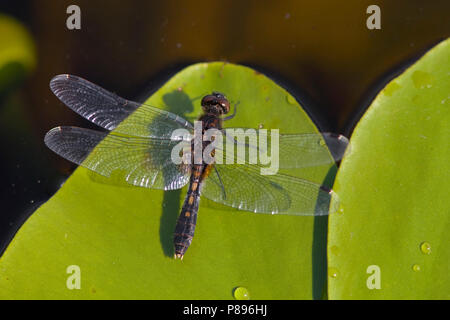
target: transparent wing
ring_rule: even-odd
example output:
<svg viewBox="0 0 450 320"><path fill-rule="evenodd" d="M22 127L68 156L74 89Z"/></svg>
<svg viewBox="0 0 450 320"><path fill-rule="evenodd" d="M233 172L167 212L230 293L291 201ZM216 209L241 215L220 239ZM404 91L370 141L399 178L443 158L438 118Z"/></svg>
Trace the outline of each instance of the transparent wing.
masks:
<svg viewBox="0 0 450 320"><path fill-rule="evenodd" d="M101 132L88 129L73 127L56 127L48 132L45 137L45 142L48 147L59 155L70 161L108 177L113 176L136 186L168 190L181 189L189 180L189 167L174 164L171 159L172 148L180 141L174 141L163 139L155 139L122 135L115 132Z"/></svg>
<svg viewBox="0 0 450 320"><path fill-rule="evenodd" d="M165 138L169 139L173 130L181 128L192 129L193 127L191 123L179 116L161 109L127 100L120 97L82 78L76 76L65 74L54 76L50 83L50 87L52 91L63 103L82 116L95 124L108 130L116 129L116 132L124 134L142 137ZM127 122L121 122L127 118Z"/></svg>
<svg viewBox="0 0 450 320"><path fill-rule="evenodd" d="M318 184L287 175L278 174L274 175L261 175L259 166L254 165L224 164L220 165L216 164L216 171L212 169L210 174L203 183L201 195L209 199L237 209L260 213L301 215L326 215L336 211L338 206L338 198L333 192Z"/></svg>
<svg viewBox="0 0 450 320"><path fill-rule="evenodd" d="M323 165L332 163L339 160L344 156L349 142L346 137L332 133L290 134L282 134L275 136L269 131L239 128L226 128L224 136L221 145L217 145L216 149L222 150L223 157L222 164L226 158L232 158L234 162L242 161L240 162L253 163L249 161L250 157L257 157L256 163L265 164L263 159L269 159L274 156L274 152L278 152L279 168L298 168ZM231 146L234 151L234 155L230 155Z"/></svg>

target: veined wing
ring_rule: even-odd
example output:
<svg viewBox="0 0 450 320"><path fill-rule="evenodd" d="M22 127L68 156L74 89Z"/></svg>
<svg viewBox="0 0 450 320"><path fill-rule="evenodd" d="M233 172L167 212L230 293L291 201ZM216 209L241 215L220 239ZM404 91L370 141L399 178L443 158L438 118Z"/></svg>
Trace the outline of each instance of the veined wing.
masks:
<svg viewBox="0 0 450 320"><path fill-rule="evenodd" d="M48 147L59 155L70 161L94 171L104 176L109 177L113 174L133 185L144 187L167 190L181 189L189 180L189 167L175 164L171 159L172 148L180 141L173 141L165 139L156 139L124 135L115 132L101 132L88 129L73 127L56 127L48 132L45 137L45 142Z"/></svg>
<svg viewBox="0 0 450 320"><path fill-rule="evenodd" d="M258 163L263 165L278 153L279 168L299 168L323 165L332 163L339 160L344 156L349 142L346 137L332 133L286 134L274 135L272 131L238 128L225 128L225 133L222 139L222 144L216 146L216 149L221 150L223 155L222 164L227 159L232 159L232 163L246 163L253 164ZM230 154L231 147L234 151ZM252 163L250 159L256 159Z"/></svg>
<svg viewBox="0 0 450 320"><path fill-rule="evenodd" d="M279 174L273 175L261 175L259 166L255 165L239 164L216 164L216 171L212 170L210 174L205 180L203 184L201 194L209 199L237 209L260 213L299 215L312 215L316 216L325 215L336 211L339 203L338 199L336 194L321 185L298 178L286 175Z"/></svg>
<svg viewBox="0 0 450 320"><path fill-rule="evenodd" d="M170 139L173 130L181 128L192 129L193 127L191 123L177 115L161 109L127 100L96 85L82 78L76 76L65 74L54 76L50 83L50 87L52 91L63 103L82 116L95 124L108 130L114 130L122 134L142 137L146 137ZM123 122L126 118L127 122Z"/></svg>

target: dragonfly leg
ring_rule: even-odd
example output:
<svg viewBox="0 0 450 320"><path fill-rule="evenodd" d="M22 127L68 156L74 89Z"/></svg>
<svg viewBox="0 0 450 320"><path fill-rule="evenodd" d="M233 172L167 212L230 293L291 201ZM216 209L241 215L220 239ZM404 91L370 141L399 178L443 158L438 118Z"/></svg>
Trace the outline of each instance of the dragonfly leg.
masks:
<svg viewBox="0 0 450 320"><path fill-rule="evenodd" d="M220 183L220 187L221 186L224 197L225 200L227 198L226 195L225 189L219 173L216 167L214 166L215 171L218 177Z"/></svg>
<svg viewBox="0 0 450 320"><path fill-rule="evenodd" d="M234 110L233 114L224 118L221 119L224 121L226 121L231 119L235 117L237 110L237 106L238 106L240 102L237 102L234 106Z"/></svg>
<svg viewBox="0 0 450 320"><path fill-rule="evenodd" d="M226 128L221 130L222 132L225 136L230 141L234 144L244 146L249 148L253 148L258 150L258 147L253 145L251 145L247 143L242 144L242 143L236 141L232 136L229 135L227 135Z"/></svg>

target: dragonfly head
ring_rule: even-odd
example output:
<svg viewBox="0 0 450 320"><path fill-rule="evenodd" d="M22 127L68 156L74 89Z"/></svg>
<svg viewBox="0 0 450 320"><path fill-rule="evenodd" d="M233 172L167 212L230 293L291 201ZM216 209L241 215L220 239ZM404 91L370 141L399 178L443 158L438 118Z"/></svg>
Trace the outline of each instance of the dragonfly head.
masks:
<svg viewBox="0 0 450 320"><path fill-rule="evenodd" d="M204 97L203 98L201 102L202 107L204 111L204 112L213 114L218 115L227 114L230 110L230 106L229 102L226 97L222 94L218 92L213 92L213 93Z"/></svg>

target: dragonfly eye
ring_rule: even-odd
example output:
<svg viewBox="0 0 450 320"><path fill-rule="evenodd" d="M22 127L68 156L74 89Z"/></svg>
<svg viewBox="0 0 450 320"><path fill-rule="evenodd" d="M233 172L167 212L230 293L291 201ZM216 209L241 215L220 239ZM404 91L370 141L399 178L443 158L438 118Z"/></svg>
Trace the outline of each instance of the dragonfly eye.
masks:
<svg viewBox="0 0 450 320"><path fill-rule="evenodd" d="M216 96L208 95L202 99L201 104L203 106L208 106L212 105L217 104L217 99L214 97Z"/></svg>

